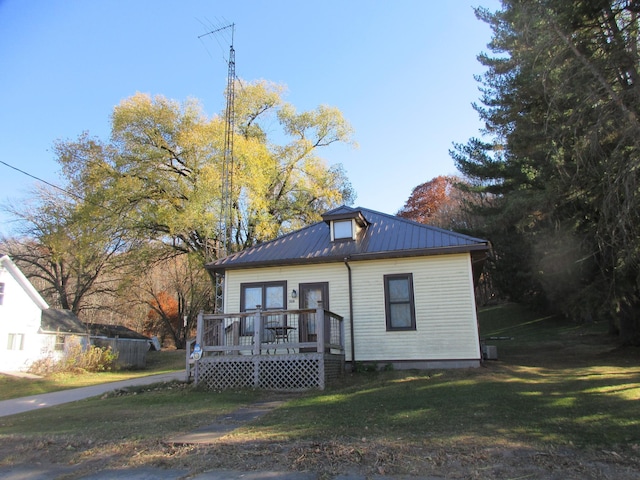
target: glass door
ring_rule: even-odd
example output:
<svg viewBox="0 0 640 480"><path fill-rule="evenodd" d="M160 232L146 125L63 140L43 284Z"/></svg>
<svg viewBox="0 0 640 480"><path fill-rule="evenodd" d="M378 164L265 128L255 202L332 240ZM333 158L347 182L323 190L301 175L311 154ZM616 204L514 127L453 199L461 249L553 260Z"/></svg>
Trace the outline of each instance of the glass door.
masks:
<svg viewBox="0 0 640 480"><path fill-rule="evenodd" d="M317 308L320 301L324 309L329 309L328 282L319 282L317 283L307 283L299 285L300 294L299 297L299 309L313 309ZM301 314L300 319L299 338L300 342L313 342L317 341L317 334L316 329L315 314Z"/></svg>

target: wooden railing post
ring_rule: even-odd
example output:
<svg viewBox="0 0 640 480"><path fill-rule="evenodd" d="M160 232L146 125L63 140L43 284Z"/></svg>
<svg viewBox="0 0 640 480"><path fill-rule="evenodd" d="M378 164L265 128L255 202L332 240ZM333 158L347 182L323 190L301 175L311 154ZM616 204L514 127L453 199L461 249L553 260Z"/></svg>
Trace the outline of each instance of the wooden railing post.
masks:
<svg viewBox="0 0 640 480"><path fill-rule="evenodd" d="M204 326L204 313L201 309L198 314L197 321L196 336L195 345L202 347L203 336ZM199 362L197 359L194 363L194 385L197 385L199 380Z"/></svg>
<svg viewBox="0 0 640 480"><path fill-rule="evenodd" d="M325 353L325 315L321 300L316 308L315 316L317 339L317 353Z"/></svg>
<svg viewBox="0 0 640 480"><path fill-rule="evenodd" d="M262 315L261 306L258 304L256 312L254 316L254 336L253 355L261 355L262 331Z"/></svg>
<svg viewBox="0 0 640 480"><path fill-rule="evenodd" d="M192 347L192 342L191 340L187 340L186 345L186 367L185 371L186 375L186 382L189 382L190 378L190 371L191 367L190 362L190 358Z"/></svg>
<svg viewBox="0 0 640 480"><path fill-rule="evenodd" d="M204 317L203 319L204 314L202 310L198 313L197 321L196 336L196 344L200 345L202 347L203 336L204 326Z"/></svg>

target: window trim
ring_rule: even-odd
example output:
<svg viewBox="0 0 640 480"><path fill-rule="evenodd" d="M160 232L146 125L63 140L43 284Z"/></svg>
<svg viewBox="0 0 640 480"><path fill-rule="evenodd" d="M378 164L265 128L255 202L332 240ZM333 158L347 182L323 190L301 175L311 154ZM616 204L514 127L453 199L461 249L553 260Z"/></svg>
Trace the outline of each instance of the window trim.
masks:
<svg viewBox="0 0 640 480"><path fill-rule="evenodd" d="M24 346L25 334L21 333L9 333L8 335L7 350L12 351L20 351L24 350Z"/></svg>
<svg viewBox="0 0 640 480"><path fill-rule="evenodd" d="M262 311L275 310L287 310L287 280L282 281L255 282L241 283L240 286L240 312L247 312L256 311L255 307L249 309L245 308L245 290L248 288L262 287L262 296L263 304L266 297L266 289L270 287L277 286L282 287L283 293L283 306L278 308L265 308L265 304L260 306ZM248 322L248 317L243 317L241 322L240 331L243 336L253 335L255 332L254 328L249 329ZM284 320L286 323L286 315Z"/></svg>
<svg viewBox="0 0 640 480"><path fill-rule="evenodd" d="M354 223L353 219L341 219L339 220L333 220L331 223L332 229L332 241L349 240L354 240ZM336 226L341 225L346 225L349 224L349 235L341 236L336 235Z"/></svg>
<svg viewBox="0 0 640 480"><path fill-rule="evenodd" d="M413 273L405 273L403 274L388 274L383 276L385 307L385 313L386 327L387 331L412 331L416 330L416 323L415 304L413 280ZM408 301L398 302L391 302L389 295L389 280L398 280L400 279L408 281L409 297ZM407 326L398 327L393 325L393 319L391 315L391 304L408 304L410 308L411 324Z"/></svg>

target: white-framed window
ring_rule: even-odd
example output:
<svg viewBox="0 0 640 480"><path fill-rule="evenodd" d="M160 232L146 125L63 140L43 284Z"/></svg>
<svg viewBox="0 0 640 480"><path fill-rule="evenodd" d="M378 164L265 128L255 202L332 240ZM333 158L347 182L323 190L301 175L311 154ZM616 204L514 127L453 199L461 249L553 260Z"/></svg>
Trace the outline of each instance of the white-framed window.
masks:
<svg viewBox="0 0 640 480"><path fill-rule="evenodd" d="M24 350L24 334L9 333L8 337L7 350Z"/></svg>
<svg viewBox="0 0 640 480"><path fill-rule="evenodd" d="M385 306L386 322L387 330L415 330L416 326L415 309L412 274L409 273L405 274L384 275Z"/></svg>
<svg viewBox="0 0 640 480"><path fill-rule="evenodd" d="M334 240L347 239L353 239L353 223L351 219L345 220L337 220L332 222L333 226L333 236Z"/></svg>
<svg viewBox="0 0 640 480"><path fill-rule="evenodd" d="M64 335L56 335L55 347L53 348L57 351L63 351L65 350L65 346L66 336Z"/></svg>

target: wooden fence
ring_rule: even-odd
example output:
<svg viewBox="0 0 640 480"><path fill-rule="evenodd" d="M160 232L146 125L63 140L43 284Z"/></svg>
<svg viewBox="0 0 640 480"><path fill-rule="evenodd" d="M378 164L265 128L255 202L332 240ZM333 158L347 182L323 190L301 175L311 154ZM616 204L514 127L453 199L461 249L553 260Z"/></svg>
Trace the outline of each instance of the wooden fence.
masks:
<svg viewBox="0 0 640 480"><path fill-rule="evenodd" d="M94 337L90 340L94 345L103 348L111 347L112 351L117 352L118 355L116 363L116 367L121 368L144 368L146 365L146 356L150 346L148 340L120 338Z"/></svg>

